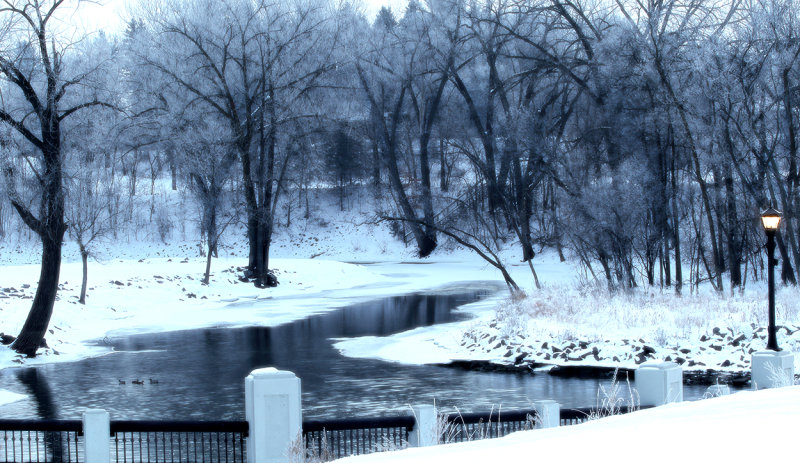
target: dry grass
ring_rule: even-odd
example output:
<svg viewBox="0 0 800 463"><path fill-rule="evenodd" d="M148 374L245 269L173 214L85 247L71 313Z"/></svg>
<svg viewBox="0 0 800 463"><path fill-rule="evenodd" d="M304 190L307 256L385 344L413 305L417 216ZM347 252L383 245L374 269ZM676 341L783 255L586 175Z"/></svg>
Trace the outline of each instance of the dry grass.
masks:
<svg viewBox="0 0 800 463"><path fill-rule="evenodd" d="M625 384L627 387L627 395L624 391L618 377L618 370L615 370L611 385L607 388L601 384L598 389L595 409L588 417L589 421L615 415L622 414L624 409L634 411L639 409L640 403L638 393L635 388L632 388L627 373L625 376Z"/></svg>
<svg viewBox="0 0 800 463"><path fill-rule="evenodd" d="M551 286L529 294L524 298L508 299L497 308L496 320L502 336L510 338L534 334L547 330L550 334L557 330L578 339L603 338L603 333L622 330L632 333L632 336L649 338L661 346L673 344L682 339L694 339L716 327L730 327L738 331L752 330L752 325L761 326L766 325L766 291L756 288L734 296L709 293L678 296L668 291L638 290L629 292L611 293L599 287L567 287ZM800 321L800 289L787 287L779 290L776 296L776 313L779 323L796 323Z"/></svg>

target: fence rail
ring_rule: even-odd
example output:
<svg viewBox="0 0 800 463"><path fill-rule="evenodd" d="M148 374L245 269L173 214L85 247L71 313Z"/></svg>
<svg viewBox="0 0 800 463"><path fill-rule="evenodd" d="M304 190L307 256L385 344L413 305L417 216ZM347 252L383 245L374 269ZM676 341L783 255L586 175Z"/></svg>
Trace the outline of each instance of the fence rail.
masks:
<svg viewBox="0 0 800 463"><path fill-rule="evenodd" d="M179 462L226 463L246 462L245 438L249 436L248 421L183 421L111 420L110 425L112 461L119 463ZM416 418L412 415L389 417L376 417L302 421L302 432L306 456L321 461L327 461L347 456L408 448L409 436L416 424ZM28 463L33 462L84 463L82 421L75 420L0 420L1 445L0 456L4 462ZM495 410L488 412L443 414L438 417L437 431L439 442L446 443L501 437L516 431L534 429L538 418L536 410ZM603 411L592 408L560 409L559 425L564 426L578 424L603 415ZM617 413L628 413L634 409L620 408Z"/></svg>
<svg viewBox="0 0 800 463"><path fill-rule="evenodd" d="M29 462L78 463L83 462L82 425L81 420L13 420L1 419L0 424L0 457L5 462L14 462L25 463Z"/></svg>
<svg viewBox="0 0 800 463"><path fill-rule="evenodd" d="M445 443L460 442L501 437L512 432L533 429L537 414L535 410L525 410L503 411L494 410L489 412L471 413L454 413L442 416L440 427L440 441Z"/></svg>
<svg viewBox="0 0 800 463"><path fill-rule="evenodd" d="M324 461L351 455L357 455L406 448L408 444L409 434L415 426L415 417L409 415L396 417L380 417L328 420L308 420L303 422L302 429L307 457Z"/></svg>
<svg viewBox="0 0 800 463"><path fill-rule="evenodd" d="M247 462L245 439L250 435L248 421L183 421L111 420L110 425L112 461L119 463L179 462L226 463ZM410 433L415 429L416 418L412 415L389 417L376 417L302 421L302 432L306 456L316 460L327 461L347 456L408 448ZM84 463L82 422L78 420L0 420L0 456L3 462L31 463L35 462ZM501 437L516 431L535 429L538 417L537 410L495 410L488 412L443 414L438 417L437 430L439 443L447 443ZM608 414L602 410L587 408L560 409L559 426L575 425ZM621 407L615 413L628 413L636 409Z"/></svg>
<svg viewBox="0 0 800 463"><path fill-rule="evenodd" d="M114 459L117 463L200 462L206 463L229 462L246 462L246 450L245 439L248 435L249 427L247 421L110 421L110 428L112 436L112 451Z"/></svg>

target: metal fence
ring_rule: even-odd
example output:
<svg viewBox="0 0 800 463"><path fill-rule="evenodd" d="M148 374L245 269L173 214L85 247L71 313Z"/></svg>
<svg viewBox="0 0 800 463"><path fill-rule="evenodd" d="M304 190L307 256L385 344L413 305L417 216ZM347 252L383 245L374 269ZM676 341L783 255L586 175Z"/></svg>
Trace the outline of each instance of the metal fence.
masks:
<svg viewBox="0 0 800 463"><path fill-rule="evenodd" d="M248 435L248 423L244 421L110 421L112 439L112 459L118 463L199 462L203 463L246 462L246 450L245 439Z"/></svg>
<svg viewBox="0 0 800 463"><path fill-rule="evenodd" d="M333 420L303 421L302 429L307 459L326 461L347 456L402 449L408 446L409 433L415 425L415 417L410 416L364 418Z"/></svg>
<svg viewBox="0 0 800 463"><path fill-rule="evenodd" d="M501 437L515 431L534 429L536 417L536 410L494 411L489 412L475 413L454 413L441 416L438 421L439 426L440 442L450 443Z"/></svg>
<svg viewBox="0 0 800 463"><path fill-rule="evenodd" d="M249 432L248 421L110 421L111 443L111 461L119 463L173 463L177 462L224 463L246 462L246 442ZM416 425L416 418L411 415L405 416L302 421L303 444L292 450L312 461L328 461L347 456L402 449L408 447L410 434ZM30 463L34 462L73 463L84 463L82 424L81 420L0 420L0 462ZM538 413L534 410L499 411L479 413L456 413L439 415L436 420L439 443L450 443L501 437L511 433L536 427ZM608 415L610 411L591 408L560 409L560 426L572 425ZM614 414L631 412L635 409L623 408L612 410Z"/></svg>
<svg viewBox="0 0 800 463"><path fill-rule="evenodd" d="M29 462L78 463L83 462L82 425L81 420L0 420L0 456L3 462L12 462L25 463Z"/></svg>

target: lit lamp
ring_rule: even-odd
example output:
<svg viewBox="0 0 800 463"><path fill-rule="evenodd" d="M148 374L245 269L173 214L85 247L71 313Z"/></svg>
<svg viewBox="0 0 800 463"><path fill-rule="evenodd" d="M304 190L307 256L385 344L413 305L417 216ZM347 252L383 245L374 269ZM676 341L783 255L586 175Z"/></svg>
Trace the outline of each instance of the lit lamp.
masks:
<svg viewBox="0 0 800 463"><path fill-rule="evenodd" d="M767 238L768 278L769 304L768 337L766 350L753 352L751 358L751 384L753 389L771 388L792 385L794 381L794 354L790 351L781 351L778 346L776 335L775 312L775 294L774 269L776 262L774 258L775 236L781 221L781 213L771 207L761 214L761 219Z"/></svg>
<svg viewBox="0 0 800 463"><path fill-rule="evenodd" d="M774 295L775 291L774 272L774 268L776 261L774 258L775 242L775 236L781 221L782 213L771 207L761 213L761 219L763 227L767 236L767 241L766 245L768 264L768 303L769 307L768 326L768 336L767 349L774 351L780 351L777 342L776 335L775 312L775 300Z"/></svg>

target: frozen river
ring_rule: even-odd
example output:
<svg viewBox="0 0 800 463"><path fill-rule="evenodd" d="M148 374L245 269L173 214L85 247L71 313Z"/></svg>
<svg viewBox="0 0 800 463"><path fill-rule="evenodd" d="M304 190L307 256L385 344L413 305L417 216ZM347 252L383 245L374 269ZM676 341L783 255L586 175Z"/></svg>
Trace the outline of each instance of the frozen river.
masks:
<svg viewBox="0 0 800 463"><path fill-rule="evenodd" d="M599 380L557 378L544 374L486 373L434 366L415 366L342 356L332 345L334 339L361 336L385 336L419 327L465 319L455 308L494 293L496 286L469 287L386 298L347 307L275 327L215 328L137 335L108 339L116 352L82 361L0 371L0 380L6 389L28 395L27 399L0 407L0 416L8 418L79 418L83 408L103 408L110 412L113 419L244 419L244 377L254 369L269 366L292 371L302 380L304 418L357 416L406 413L410 404L435 403L450 410L473 411L496 409L530 408L533 400L554 398L565 407L582 407L596 404ZM702 396L705 387L685 388L686 400ZM143 380L143 385L132 384L133 379Z"/></svg>

